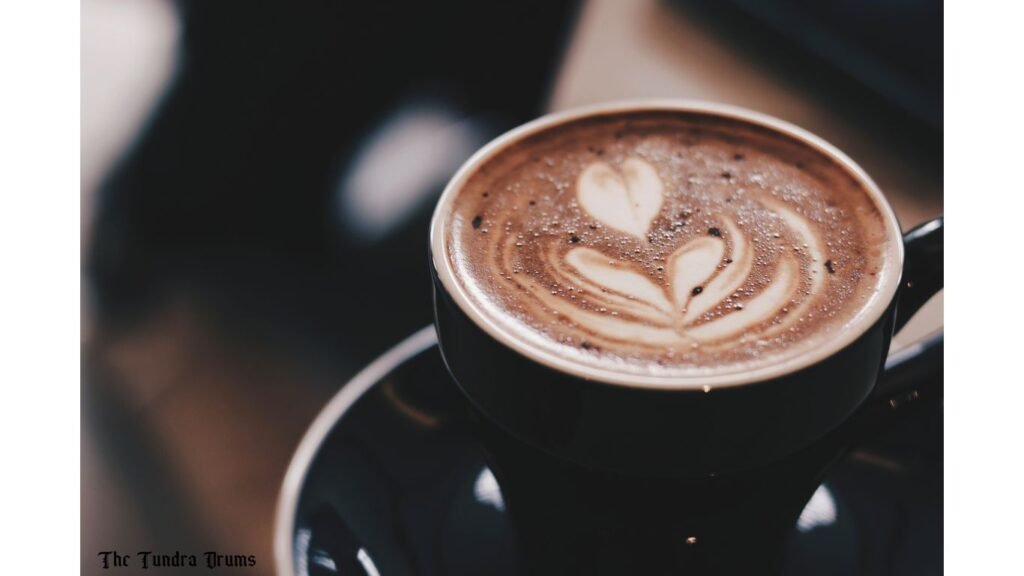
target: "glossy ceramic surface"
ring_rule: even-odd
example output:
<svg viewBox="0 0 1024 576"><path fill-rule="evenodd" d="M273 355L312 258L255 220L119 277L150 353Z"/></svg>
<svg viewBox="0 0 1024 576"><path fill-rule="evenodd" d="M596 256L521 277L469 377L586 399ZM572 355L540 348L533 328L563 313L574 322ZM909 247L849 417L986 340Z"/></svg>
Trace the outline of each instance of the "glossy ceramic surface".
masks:
<svg viewBox="0 0 1024 576"><path fill-rule="evenodd" d="M296 453L282 492L275 531L275 549L278 574L440 575L521 574L522 562L499 485L474 439L464 402L441 361L432 327L425 328L397 346L345 385L316 420ZM942 401L927 402L880 428L832 468L807 505L789 536L783 574L886 575L911 576L942 573ZM920 372L921 362L915 362L914 374L891 371L898 378L933 377ZM934 347L941 359L941 340L925 345Z"/></svg>

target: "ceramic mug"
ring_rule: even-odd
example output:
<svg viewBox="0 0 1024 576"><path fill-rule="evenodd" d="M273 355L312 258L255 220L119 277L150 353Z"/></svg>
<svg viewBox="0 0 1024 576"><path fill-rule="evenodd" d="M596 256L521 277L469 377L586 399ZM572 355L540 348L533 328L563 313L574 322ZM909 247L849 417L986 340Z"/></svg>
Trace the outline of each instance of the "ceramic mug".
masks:
<svg viewBox="0 0 1024 576"><path fill-rule="evenodd" d="M460 168L442 194L432 220L430 233L436 326L444 362L477 418L478 436L501 483L533 573L662 573L755 574L775 571L786 535L829 464L880 419L872 407L899 406L924 394L920 381L882 390L880 386L891 337L943 285L942 219L930 222L907 234L873 298L851 324L822 347L775 365L739 374L678 378L633 376L586 367L529 345L489 319L466 294L447 258L446 236L453 200L476 167L515 143L541 131L582 118L645 111L671 112L751 125L808 146L841 167L875 200L893 239L902 236L900 224L875 182L843 152L805 130L763 114L718 104L674 101L639 101L596 106L549 115L512 130L483 147ZM903 358L900 369L913 374L916 364L935 361L935 348L920 358Z"/></svg>

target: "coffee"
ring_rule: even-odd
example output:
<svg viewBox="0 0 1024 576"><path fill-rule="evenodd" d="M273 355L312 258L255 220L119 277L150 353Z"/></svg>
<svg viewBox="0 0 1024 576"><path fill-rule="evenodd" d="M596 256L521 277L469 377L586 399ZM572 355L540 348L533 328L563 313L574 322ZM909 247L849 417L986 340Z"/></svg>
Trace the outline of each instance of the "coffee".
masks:
<svg viewBox="0 0 1024 576"><path fill-rule="evenodd" d="M505 146L476 166L447 205L446 255L455 278L487 320L514 339L586 366L625 373L678 376L731 373L780 363L825 344L869 307L885 276L893 274L895 244L877 202L848 170L819 150L790 136L744 121L698 113L642 110L585 117L549 127Z"/></svg>

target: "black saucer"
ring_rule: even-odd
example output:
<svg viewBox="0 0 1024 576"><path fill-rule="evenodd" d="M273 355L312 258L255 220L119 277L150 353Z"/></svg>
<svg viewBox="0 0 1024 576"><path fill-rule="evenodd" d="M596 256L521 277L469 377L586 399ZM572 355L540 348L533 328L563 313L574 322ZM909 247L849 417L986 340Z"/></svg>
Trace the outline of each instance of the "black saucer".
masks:
<svg viewBox="0 0 1024 576"><path fill-rule="evenodd" d="M289 468L279 504L275 538L276 567L280 575L509 575L521 573L515 538L497 485L473 439L461 400L440 359L432 326L411 336L363 370L332 399L308 430ZM941 403L914 413L895 427L865 442L834 468L807 506L794 530L786 558L785 575L930 575L942 573L942 427Z"/></svg>

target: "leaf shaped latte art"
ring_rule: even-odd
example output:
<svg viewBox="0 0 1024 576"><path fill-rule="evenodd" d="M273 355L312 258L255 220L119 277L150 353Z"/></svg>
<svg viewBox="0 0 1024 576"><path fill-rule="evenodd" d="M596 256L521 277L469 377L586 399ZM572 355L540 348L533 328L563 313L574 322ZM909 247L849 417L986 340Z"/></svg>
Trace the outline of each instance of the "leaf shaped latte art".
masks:
<svg viewBox="0 0 1024 576"><path fill-rule="evenodd" d="M543 251L546 267L557 285L569 287L570 297L533 282L522 285L548 310L581 329L581 338L634 347L674 348L687 345L714 346L749 337L768 337L788 329L804 315L813 295L819 293L824 278L819 274L810 274L795 255L782 250L773 266L758 265L771 276L750 284L755 265L755 251L747 234L729 216L718 216L722 228L715 233L690 239L667 257L662 286L638 265L612 258L595 248L580 246L564 251L554 244ZM603 162L590 165L579 178L577 194L584 211L604 224L644 240L662 204L663 187L653 167L635 157L624 162L621 175ZM758 201L788 229L812 261L823 260L821 245L809 222L782 203L767 197ZM503 257L506 269L513 268L512 248L506 245ZM741 301L736 293L746 286L747 291Z"/></svg>
<svg viewBox="0 0 1024 576"><path fill-rule="evenodd" d="M567 303L564 299L539 289L534 294L549 307L572 319L586 332L612 342L640 345L665 346L697 343L703 345L727 342L743 336L779 332L798 320L805 302L791 311L783 311L797 298L801 283L801 267L795 257L783 254L776 264L770 280L754 295L741 303L732 296L749 281L754 262L753 250L743 232L731 220L724 220L724 237L697 237L678 248L669 259L669 285L663 288L647 277L637 266L612 260L597 250L584 247L573 248L563 257L568 266L558 266L556 253L549 254L549 263L560 283L590 288L590 302L604 312L598 313ZM811 253L819 251L815 237L802 235ZM787 211L783 217L787 221L798 216Z"/></svg>

